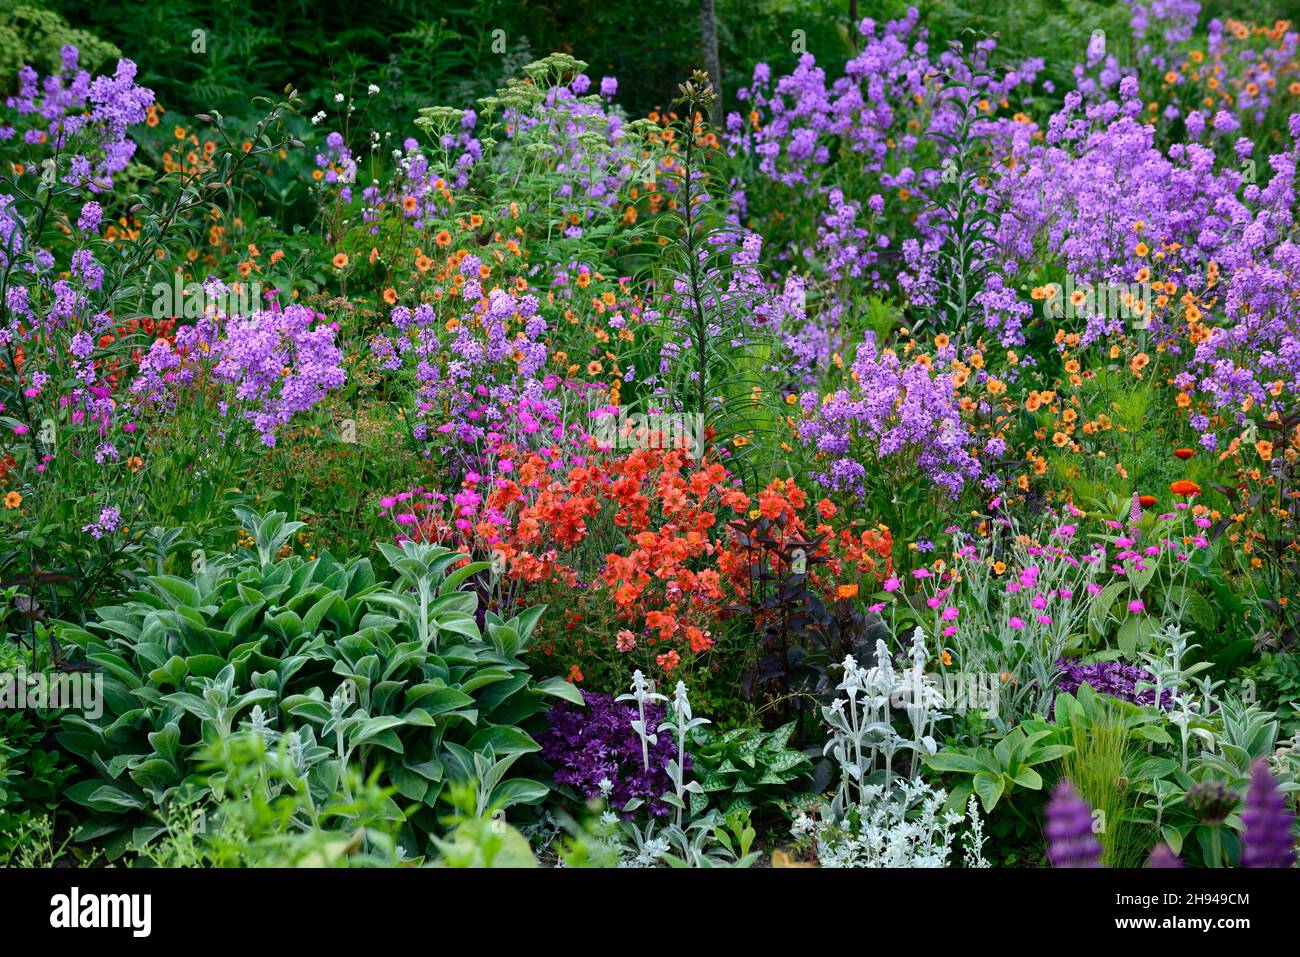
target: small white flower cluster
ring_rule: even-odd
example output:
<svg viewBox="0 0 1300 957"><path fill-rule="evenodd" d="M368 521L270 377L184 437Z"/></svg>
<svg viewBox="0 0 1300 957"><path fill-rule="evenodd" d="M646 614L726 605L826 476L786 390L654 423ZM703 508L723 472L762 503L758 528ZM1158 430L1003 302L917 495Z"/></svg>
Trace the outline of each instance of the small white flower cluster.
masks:
<svg viewBox="0 0 1300 957"><path fill-rule="evenodd" d="M832 732L823 753L832 755L841 768L840 785L832 806L833 813L840 815L851 803L864 801L864 789L879 760L883 763L884 789L891 791L894 757L900 751L912 750L912 777L918 776L921 754L934 754L938 748L933 734L936 721L949 717L938 710L943 704L942 696L925 678L923 669L926 660L925 635L917 627L911 648L912 666L899 674L894 668L890 653L884 641L877 641L877 665L869 669L860 668L852 655L843 660L844 677L837 689L844 693L831 706L822 708L823 717ZM890 703L899 700L914 733L910 739L903 737L893 727L894 711Z"/></svg>
<svg viewBox="0 0 1300 957"><path fill-rule="evenodd" d="M792 834L812 841L820 864L831 867L947 867L955 830L965 818L958 811L943 811L948 793L931 787L919 778L921 755L936 753L935 724L948 716L939 711L943 699L924 678L925 636L918 627L910 650L911 668L897 672L885 642L877 642L877 666L865 670L850 656L844 660L844 678L837 688L845 695L821 710L832 733L824 751L840 765L841 777L838 793L819 818L801 814L793 823ZM967 867L987 867L981 852L985 841L977 807L973 799L968 806L969 827L964 840ZM912 751L911 777L896 776L892 765L898 751ZM900 719L906 718L912 733L909 739L895 730L892 703L903 693Z"/></svg>
<svg viewBox="0 0 1300 957"><path fill-rule="evenodd" d="M621 866L640 868L655 867L660 860L671 849L668 841L661 837L654 837L641 845L635 857L629 859L625 859Z"/></svg>
<svg viewBox="0 0 1300 957"><path fill-rule="evenodd" d="M822 867L909 868L939 868L948 866L955 830L964 817L955 811L942 811L948 794L919 780L904 780L887 792L881 785L868 785L864 790L864 802L850 808L841 821L820 821L802 816L795 821L794 833L812 836L818 861ZM982 855L983 835L977 808L973 801L968 809L971 825L965 841L967 867L988 867Z"/></svg>

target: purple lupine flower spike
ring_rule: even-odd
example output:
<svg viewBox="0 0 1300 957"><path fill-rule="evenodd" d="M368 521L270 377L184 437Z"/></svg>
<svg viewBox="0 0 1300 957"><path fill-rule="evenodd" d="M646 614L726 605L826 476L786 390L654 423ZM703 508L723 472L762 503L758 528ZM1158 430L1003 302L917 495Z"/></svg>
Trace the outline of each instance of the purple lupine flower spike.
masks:
<svg viewBox="0 0 1300 957"><path fill-rule="evenodd" d="M1087 802L1080 797L1071 782L1063 779L1057 786L1046 809L1046 833L1048 840L1048 858L1054 868L1091 868L1100 866L1101 848L1093 832L1092 812Z"/></svg>
<svg viewBox="0 0 1300 957"><path fill-rule="evenodd" d="M1243 824L1241 866L1255 868L1291 868L1296 860L1294 831L1295 815L1288 809L1286 796L1279 791L1265 760L1259 759L1252 769L1250 785L1241 817Z"/></svg>

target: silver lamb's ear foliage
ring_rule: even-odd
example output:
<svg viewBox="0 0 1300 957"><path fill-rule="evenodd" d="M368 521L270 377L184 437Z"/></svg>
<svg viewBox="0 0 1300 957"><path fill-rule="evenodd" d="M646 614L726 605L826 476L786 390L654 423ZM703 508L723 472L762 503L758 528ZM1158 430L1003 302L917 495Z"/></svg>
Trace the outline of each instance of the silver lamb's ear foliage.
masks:
<svg viewBox="0 0 1300 957"><path fill-rule="evenodd" d="M686 735L690 730L711 723L708 719L693 717L685 683L679 680L676 686L674 698L674 718L663 722L657 729L662 732L666 730L674 733L677 742L676 757L669 762L668 769L674 783L674 793L670 802L676 807L675 824L680 829L688 795L691 791L699 792L703 791L697 781L687 784L684 780L684 762ZM665 794L665 799L671 797Z"/></svg>
<svg viewBox="0 0 1300 957"><path fill-rule="evenodd" d="M643 673L638 668L633 674L632 692L616 697L616 702L636 701L638 709L638 718L631 725L638 735L642 745L643 769L649 771L649 744L657 743L657 736L646 728L645 704L656 700L667 701L666 696L654 693Z"/></svg>

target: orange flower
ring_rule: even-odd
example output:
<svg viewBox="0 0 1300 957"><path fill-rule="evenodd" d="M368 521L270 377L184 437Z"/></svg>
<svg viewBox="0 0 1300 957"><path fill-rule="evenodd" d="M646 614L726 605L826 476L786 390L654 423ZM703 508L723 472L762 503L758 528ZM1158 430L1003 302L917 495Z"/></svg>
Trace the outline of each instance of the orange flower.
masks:
<svg viewBox="0 0 1300 957"><path fill-rule="evenodd" d="M1184 447L1174 450L1174 456L1180 460L1185 461L1193 457L1195 453L1193 449Z"/></svg>
<svg viewBox="0 0 1300 957"><path fill-rule="evenodd" d="M1139 504L1144 508L1150 508L1157 504L1157 497L1150 495L1139 495Z"/></svg>
<svg viewBox="0 0 1300 957"><path fill-rule="evenodd" d="M680 656L675 649L663 654L656 656L656 662L667 674L671 675L680 664Z"/></svg>
<svg viewBox="0 0 1300 957"><path fill-rule="evenodd" d="M1194 482L1187 480L1178 480L1170 484L1170 491L1177 495L1190 497L1199 494L1201 490L1199 486Z"/></svg>
<svg viewBox="0 0 1300 957"><path fill-rule="evenodd" d="M9 491L4 498L4 504L7 509L14 509L19 507L24 499L18 491Z"/></svg>
<svg viewBox="0 0 1300 957"><path fill-rule="evenodd" d="M435 237L435 243L439 246L446 246L450 244L452 238L449 232L445 229L438 232Z"/></svg>
<svg viewBox="0 0 1300 957"><path fill-rule="evenodd" d="M692 626L687 628L686 635L689 641L692 651L696 653L702 653L708 650L712 647L713 643L707 632L702 631L700 628Z"/></svg>
<svg viewBox="0 0 1300 957"><path fill-rule="evenodd" d="M567 680L571 683L581 683L584 679L584 675L578 664L572 664L570 668Z"/></svg>
<svg viewBox="0 0 1300 957"><path fill-rule="evenodd" d="M851 599L857 597L859 590L859 585L855 584L847 584L838 586L836 592L839 599Z"/></svg>
<svg viewBox="0 0 1300 957"><path fill-rule="evenodd" d="M343 253L338 253L333 257L332 262L335 267L341 269L346 267L349 262L349 257Z"/></svg>

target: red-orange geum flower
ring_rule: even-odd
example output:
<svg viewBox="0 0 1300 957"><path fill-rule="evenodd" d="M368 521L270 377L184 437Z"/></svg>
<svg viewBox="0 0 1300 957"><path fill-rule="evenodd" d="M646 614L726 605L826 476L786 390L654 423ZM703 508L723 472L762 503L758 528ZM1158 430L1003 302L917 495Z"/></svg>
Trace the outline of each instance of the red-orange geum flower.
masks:
<svg viewBox="0 0 1300 957"><path fill-rule="evenodd" d="M1170 491L1177 495L1189 497L1194 496L1200 493L1200 487L1196 483L1189 480L1178 480L1170 484Z"/></svg>
<svg viewBox="0 0 1300 957"><path fill-rule="evenodd" d="M1193 449L1184 447L1174 450L1174 456L1179 459L1185 461L1193 457L1195 453Z"/></svg>
<svg viewBox="0 0 1300 957"><path fill-rule="evenodd" d="M731 596L745 593L752 583L751 552L739 544L728 518L750 514L751 502L722 463L692 460L682 450L638 449L617 456L594 449L584 465L558 474L550 464L562 454L559 449L523 454L512 447L501 448L516 464L511 479L495 482L480 505L466 506L453 517L470 521L458 531L443 518L432 515L409 533L427 532L442 538L476 538L477 545L503 556L508 578L538 586L553 583L575 587L578 572L564 562L589 536L588 522L598 517L624 531L622 547L604 556L604 567L590 586L609 595L619 618L651 632L653 642L680 642L681 653L706 651L714 642L707 635ZM774 479L759 496L759 510L773 521L773 533L794 541L826 535L816 554L828 560L811 571L812 584L830 598L854 593L863 574L882 579L892 572L892 534L885 528L834 528L828 523L841 513L828 502L812 503L794 479ZM808 521L817 521L816 532L809 533Z"/></svg>

